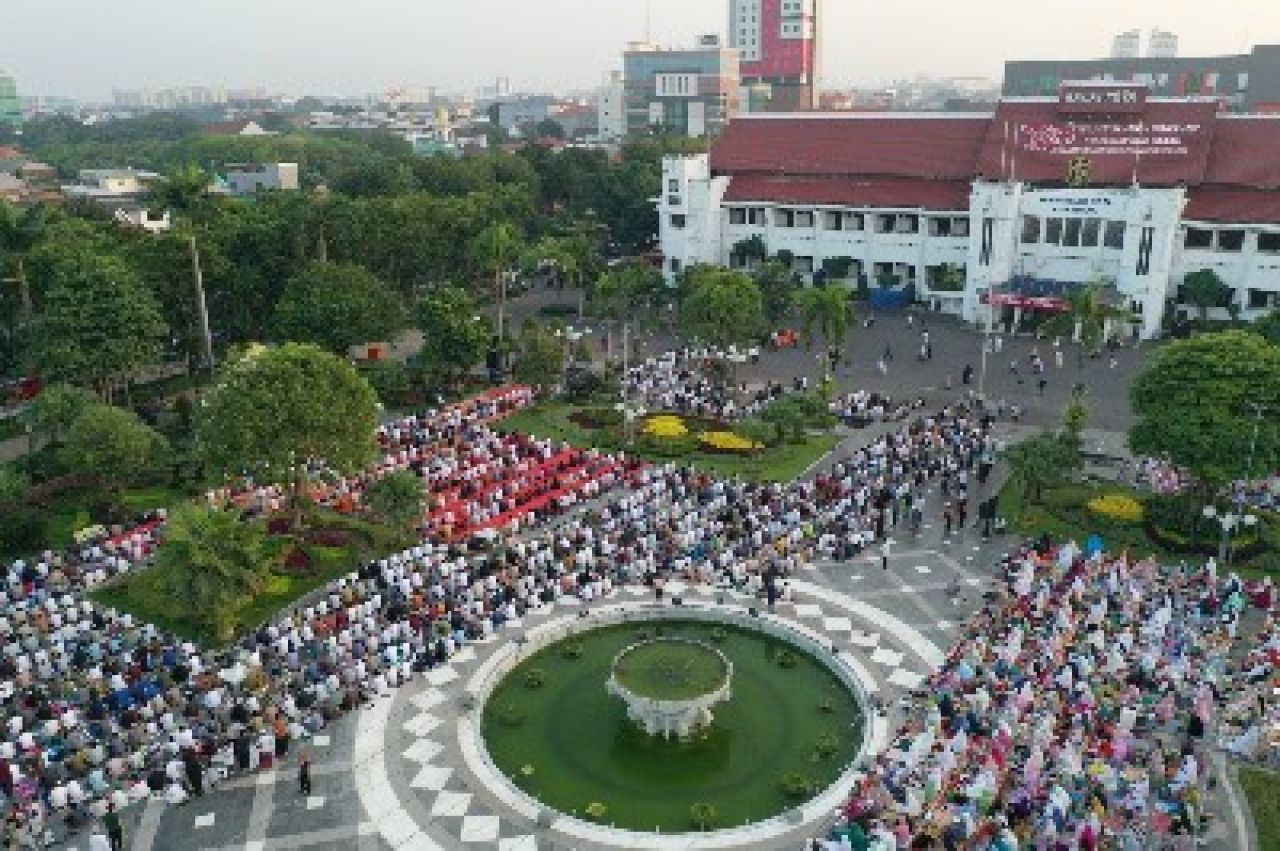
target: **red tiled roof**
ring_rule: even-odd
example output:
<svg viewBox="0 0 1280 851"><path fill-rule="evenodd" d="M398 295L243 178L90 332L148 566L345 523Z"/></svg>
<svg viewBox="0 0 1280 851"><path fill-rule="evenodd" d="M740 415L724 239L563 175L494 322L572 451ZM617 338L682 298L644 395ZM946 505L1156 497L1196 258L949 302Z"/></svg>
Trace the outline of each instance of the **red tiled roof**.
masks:
<svg viewBox="0 0 1280 851"><path fill-rule="evenodd" d="M1135 169L1140 183L1155 185L1196 184L1203 181L1216 126L1217 103L1205 101L1149 101L1141 115L1129 115L1093 120L1060 114L1056 101L1010 100L999 103L975 170L989 178L1000 179L1012 173L1017 179L1044 182L1065 182L1072 159L1082 156L1090 161L1090 183L1102 185L1124 185L1133 181ZM1125 149L1136 140L1176 139L1177 143L1159 143L1168 153L1143 152L1139 157Z"/></svg>
<svg viewBox="0 0 1280 851"><path fill-rule="evenodd" d="M1270 223L1280 223L1280 191L1216 186L1191 188L1188 193L1188 203L1183 215L1184 220L1249 224Z"/></svg>
<svg viewBox="0 0 1280 851"><path fill-rule="evenodd" d="M945 180L968 180L974 176L974 165L986 134L990 118L954 117L834 116L830 117L762 118L742 118L730 122L711 152L711 167L715 173L757 173L823 176L879 176Z"/></svg>
<svg viewBox="0 0 1280 851"><path fill-rule="evenodd" d="M1205 183L1228 184L1256 187L1280 187L1280 117L1223 118L1216 122L1212 148L1205 174Z"/></svg>
<svg viewBox="0 0 1280 851"><path fill-rule="evenodd" d="M724 199L725 203L748 202L911 208L946 211L963 211L969 208L971 185L966 181L930 181L907 179L860 180L795 177L780 177L744 174L732 177Z"/></svg>

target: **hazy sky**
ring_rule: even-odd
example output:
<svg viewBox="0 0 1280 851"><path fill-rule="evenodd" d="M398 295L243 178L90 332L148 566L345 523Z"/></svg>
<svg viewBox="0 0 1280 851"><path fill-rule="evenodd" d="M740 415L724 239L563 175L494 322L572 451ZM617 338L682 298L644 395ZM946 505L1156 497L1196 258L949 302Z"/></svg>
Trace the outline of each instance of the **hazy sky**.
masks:
<svg viewBox="0 0 1280 851"><path fill-rule="evenodd" d="M271 92L361 94L415 83L462 90L507 75L518 89L562 90L595 85L617 66L624 43L645 36L645 0L0 0L0 66L10 69L24 92L105 99L112 89L205 84L266 87ZM1242 52L1255 42L1280 42L1280 0L1076 0L1040 3L1012 0L827 0L825 81L830 84L901 79L919 74L999 77L1005 58L1082 58L1105 55L1114 32L1159 26L1180 34L1182 55ZM701 32L724 32L728 0L650 0L653 39L661 43L686 43Z"/></svg>

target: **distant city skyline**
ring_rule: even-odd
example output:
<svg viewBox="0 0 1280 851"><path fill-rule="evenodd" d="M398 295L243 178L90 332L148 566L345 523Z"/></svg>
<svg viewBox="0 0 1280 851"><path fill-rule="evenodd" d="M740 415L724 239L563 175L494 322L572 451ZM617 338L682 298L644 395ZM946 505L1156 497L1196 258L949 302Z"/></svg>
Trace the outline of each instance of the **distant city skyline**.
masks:
<svg viewBox="0 0 1280 851"><path fill-rule="evenodd" d="M376 0L358 5L342 0L189 0L180 4L158 0L117 0L107 5L81 0L6 0L6 38L0 41L0 66L13 74L23 95L65 95L92 102L109 100L113 90L191 86L259 87L278 93L354 96L387 91L407 85L433 86L443 91L468 91L507 76L518 91L566 91L594 87L619 67L625 43L645 38L647 17L654 43L686 45L701 33L725 34L728 0L651 0L648 17L645 0L470 0L462 5L440 0ZM1235 0L1227 8L1174 0L1080 0L1054 14L1040 14L1017 0L981 0L982 15L972 5L944 4L934 0L900 0L888 7L859 0L826 0L824 86L883 83L922 75L1000 78L1003 62L1010 59L1081 59L1107 56L1115 33L1158 27L1179 35L1182 56L1245 52L1255 43L1280 42L1280 4L1273 0Z"/></svg>

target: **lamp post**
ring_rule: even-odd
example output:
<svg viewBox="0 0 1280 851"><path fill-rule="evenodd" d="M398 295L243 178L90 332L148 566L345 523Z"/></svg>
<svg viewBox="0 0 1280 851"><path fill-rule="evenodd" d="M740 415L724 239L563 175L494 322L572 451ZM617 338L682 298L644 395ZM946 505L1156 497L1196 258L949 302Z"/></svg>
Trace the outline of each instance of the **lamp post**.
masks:
<svg viewBox="0 0 1280 851"><path fill-rule="evenodd" d="M1269 410L1267 406L1263 404L1254 402L1250 402L1245 404L1253 411L1255 418L1254 427L1252 433L1245 475L1246 483L1253 475L1253 465L1258 437L1260 428L1263 418L1263 414Z"/></svg>
<svg viewBox="0 0 1280 851"><path fill-rule="evenodd" d="M1222 532L1220 543L1218 560L1223 563L1229 563L1229 544L1233 535L1243 528L1251 528L1258 522L1258 518L1252 514L1229 511L1221 513L1212 505L1206 505L1203 510L1203 516L1218 523Z"/></svg>

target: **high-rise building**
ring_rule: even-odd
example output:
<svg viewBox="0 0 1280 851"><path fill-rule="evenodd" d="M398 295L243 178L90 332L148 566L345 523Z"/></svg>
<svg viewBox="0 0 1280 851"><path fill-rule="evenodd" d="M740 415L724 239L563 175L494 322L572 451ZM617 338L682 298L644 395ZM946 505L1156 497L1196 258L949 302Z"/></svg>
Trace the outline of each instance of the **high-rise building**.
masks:
<svg viewBox="0 0 1280 851"><path fill-rule="evenodd" d="M1130 59L1139 58L1141 51L1141 31L1134 29L1116 35L1113 39L1111 53L1111 59Z"/></svg>
<svg viewBox="0 0 1280 851"><path fill-rule="evenodd" d="M816 107L821 51L822 0L730 0L728 35L728 45L738 50L740 56L742 83L755 92L766 86L770 91L767 108L776 111L810 110Z"/></svg>
<svg viewBox="0 0 1280 851"><path fill-rule="evenodd" d="M21 122L22 114L21 105L18 95L15 81L13 77L2 69L0 69L0 123L15 126Z"/></svg>
<svg viewBox="0 0 1280 851"><path fill-rule="evenodd" d="M624 91L627 133L637 133L655 127L693 137L717 135L729 119L739 111L741 98L738 51L723 46L717 36L704 36L696 47L685 49L660 48L647 44L631 44L624 54Z"/></svg>
<svg viewBox="0 0 1280 851"><path fill-rule="evenodd" d="M1155 28L1151 31L1148 43L1147 56L1151 58L1176 58L1178 51L1178 38L1176 34Z"/></svg>

